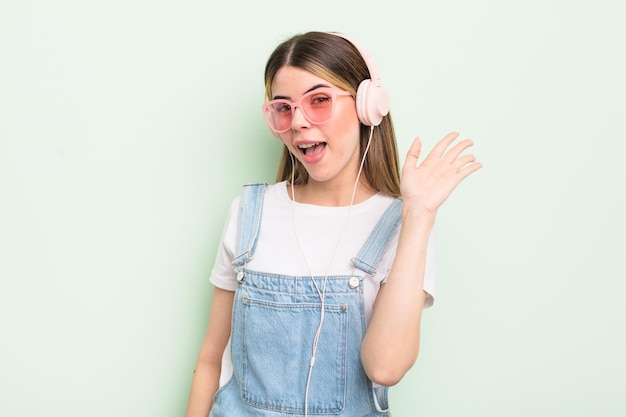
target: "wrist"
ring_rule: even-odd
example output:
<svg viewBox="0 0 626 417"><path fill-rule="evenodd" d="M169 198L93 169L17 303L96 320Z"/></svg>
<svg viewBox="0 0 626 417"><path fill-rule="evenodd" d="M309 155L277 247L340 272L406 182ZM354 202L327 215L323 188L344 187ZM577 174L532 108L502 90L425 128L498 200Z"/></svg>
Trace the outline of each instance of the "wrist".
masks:
<svg viewBox="0 0 626 417"><path fill-rule="evenodd" d="M431 210L427 209L420 205L408 203L403 201L402 208L402 216L403 222L406 220L415 220L426 223L434 223L436 216L437 210Z"/></svg>

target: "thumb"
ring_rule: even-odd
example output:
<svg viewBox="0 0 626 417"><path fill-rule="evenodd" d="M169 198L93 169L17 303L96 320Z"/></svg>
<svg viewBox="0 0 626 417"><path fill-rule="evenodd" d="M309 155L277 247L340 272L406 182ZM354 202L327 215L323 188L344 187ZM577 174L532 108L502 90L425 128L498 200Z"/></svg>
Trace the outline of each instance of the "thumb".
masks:
<svg viewBox="0 0 626 417"><path fill-rule="evenodd" d="M421 153L422 144L420 139L417 136L407 152L407 154L403 170L404 171L408 169L415 168L417 165L418 160Z"/></svg>

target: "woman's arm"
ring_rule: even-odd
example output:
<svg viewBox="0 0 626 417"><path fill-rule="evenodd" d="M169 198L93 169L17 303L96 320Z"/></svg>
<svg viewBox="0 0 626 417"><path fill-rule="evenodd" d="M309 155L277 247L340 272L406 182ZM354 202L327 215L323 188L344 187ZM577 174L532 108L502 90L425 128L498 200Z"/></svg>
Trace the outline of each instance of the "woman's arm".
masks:
<svg viewBox="0 0 626 417"><path fill-rule="evenodd" d="M232 310L234 292L225 290L215 287L213 292L212 303L207 331L201 347L192 381L186 417L207 417L212 406L213 397L218 389L223 353L230 337Z"/></svg>
<svg viewBox="0 0 626 417"><path fill-rule="evenodd" d="M389 387L398 383L415 362L419 351L421 315L425 299L423 288L426 253L429 239L438 209L461 181L482 166L473 155L460 155L473 143L469 140L463 140L448 150L453 141L458 137L458 133L451 133L442 139L418 167L417 161L421 152L421 141L416 139L408 152L402 174L401 191L403 199L401 228L395 258L387 281L379 291L361 350L361 357L366 373L372 381Z"/></svg>

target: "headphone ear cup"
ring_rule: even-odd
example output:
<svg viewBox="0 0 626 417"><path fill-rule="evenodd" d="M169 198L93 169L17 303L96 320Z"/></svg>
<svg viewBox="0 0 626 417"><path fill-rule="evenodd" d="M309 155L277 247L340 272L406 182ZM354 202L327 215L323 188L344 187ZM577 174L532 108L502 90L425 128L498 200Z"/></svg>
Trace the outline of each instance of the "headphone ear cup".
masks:
<svg viewBox="0 0 626 417"><path fill-rule="evenodd" d="M358 119L366 126L377 126L381 123L384 116L388 114L389 108L389 101L388 94L381 85L374 85L370 79L365 79L360 84L357 90L356 103Z"/></svg>
<svg viewBox="0 0 626 417"><path fill-rule="evenodd" d="M367 126L372 126L367 115L366 107L367 95L367 91L370 83L370 79L364 79L360 84L357 90L355 102L356 104L357 115L361 123Z"/></svg>

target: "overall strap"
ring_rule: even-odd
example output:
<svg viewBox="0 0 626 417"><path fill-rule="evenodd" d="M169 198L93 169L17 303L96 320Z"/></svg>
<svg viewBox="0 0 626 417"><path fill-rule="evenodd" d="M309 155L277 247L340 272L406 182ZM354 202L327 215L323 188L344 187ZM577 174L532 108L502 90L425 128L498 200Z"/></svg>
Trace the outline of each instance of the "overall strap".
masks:
<svg viewBox="0 0 626 417"><path fill-rule="evenodd" d="M385 211L356 257L351 260L352 266L368 274L372 275L376 273L376 269L392 238L395 234L402 219L402 202L401 198L396 198Z"/></svg>
<svg viewBox="0 0 626 417"><path fill-rule="evenodd" d="M260 228L265 188L267 184L265 183L244 184L240 199L237 235L236 251L236 255L232 262L233 268L237 271L254 256L258 234Z"/></svg>

